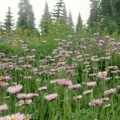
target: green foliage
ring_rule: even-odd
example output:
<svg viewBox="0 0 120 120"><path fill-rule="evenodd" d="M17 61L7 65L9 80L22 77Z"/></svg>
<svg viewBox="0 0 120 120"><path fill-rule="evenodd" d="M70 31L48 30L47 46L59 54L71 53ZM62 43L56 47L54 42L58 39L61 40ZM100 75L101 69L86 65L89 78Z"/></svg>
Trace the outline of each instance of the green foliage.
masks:
<svg viewBox="0 0 120 120"><path fill-rule="evenodd" d="M99 9L100 4L100 0L89 0L92 2L91 5L90 15L88 20L88 24L90 28L94 27L94 23L99 22L100 22L100 7Z"/></svg>
<svg viewBox="0 0 120 120"><path fill-rule="evenodd" d="M114 18L118 26L118 31L120 35L120 6L119 8L120 4L120 1L119 0L115 0L111 2L113 3L112 4L114 9L113 10L114 14Z"/></svg>
<svg viewBox="0 0 120 120"><path fill-rule="evenodd" d="M59 20L60 21L54 21L56 22L52 21L51 22L50 29L49 30L49 34L48 39L49 37L50 36L55 38L53 39L60 38L66 38L68 36L69 32L68 26L64 18L61 17Z"/></svg>
<svg viewBox="0 0 120 120"><path fill-rule="evenodd" d="M19 45L15 46L13 41L8 40L10 41L6 40L3 40L5 41L0 42L0 51L4 53L9 57L10 57L15 53L19 55L23 54L22 50L20 48L22 47ZM14 46L14 50L13 48Z"/></svg>
<svg viewBox="0 0 120 120"><path fill-rule="evenodd" d="M46 37L44 38L49 37L47 38L54 36L53 39L58 38L58 37L63 38L67 36L68 34L72 34L74 32L72 31L73 29L71 25L68 29L67 20L67 13L64 2L62 1L64 0L61 0L57 2L55 7L56 9L55 8L52 14L51 12L52 20L50 17L47 2L45 5L45 9L40 25L41 33L42 37Z"/></svg>
<svg viewBox="0 0 120 120"><path fill-rule="evenodd" d="M51 21L50 19L45 19L47 20L42 19L44 20L41 20L40 28L41 30L41 34L43 37L48 35L49 33L49 32Z"/></svg>
<svg viewBox="0 0 120 120"><path fill-rule="evenodd" d="M22 16L21 20L18 21L17 26L18 27L24 30L24 29L28 29L27 19L26 15L24 16Z"/></svg>
<svg viewBox="0 0 120 120"><path fill-rule="evenodd" d="M67 12L65 6L65 2L64 4L63 0L59 0L56 4L55 8L53 12L52 14L51 12L51 16L52 18L49 17L49 12L47 2L45 6L45 10L43 16L43 17L40 24L41 34L41 35L43 39L46 38L54 38L52 39L59 38L67 38L67 37L69 34L73 34L73 25L71 13L70 12L70 17L69 24L66 23L68 23L67 20Z"/></svg>
<svg viewBox="0 0 120 120"><path fill-rule="evenodd" d="M108 28L108 34L110 34L114 33L117 29L119 34L120 32L120 7L119 8L120 4L120 1L118 0L100 0L102 1L98 0L89 0L93 3L91 3L91 7L90 16L88 20L88 25L90 29L93 28L91 29L95 28L95 23L99 23L100 30L103 34L104 29Z"/></svg>
<svg viewBox="0 0 120 120"><path fill-rule="evenodd" d="M111 34L115 32L117 28L118 30L119 26L118 24L115 15L116 17L116 11L117 13L115 6L115 4L116 0L112 1L114 0L105 0L107 1L103 0L102 0L100 4L101 10L100 15L101 13L101 30L105 30L103 29L107 27L108 29L108 33Z"/></svg>
<svg viewBox="0 0 120 120"><path fill-rule="evenodd" d="M111 18L115 17L114 16L113 4L112 3L113 0L101 0L100 6L101 8L101 13L99 13L103 16L109 16Z"/></svg>
<svg viewBox="0 0 120 120"><path fill-rule="evenodd" d="M118 26L115 20L111 19L110 17L104 16L100 24L100 27L101 31L104 31L105 28L108 28L108 33L111 34L115 32L118 28Z"/></svg>

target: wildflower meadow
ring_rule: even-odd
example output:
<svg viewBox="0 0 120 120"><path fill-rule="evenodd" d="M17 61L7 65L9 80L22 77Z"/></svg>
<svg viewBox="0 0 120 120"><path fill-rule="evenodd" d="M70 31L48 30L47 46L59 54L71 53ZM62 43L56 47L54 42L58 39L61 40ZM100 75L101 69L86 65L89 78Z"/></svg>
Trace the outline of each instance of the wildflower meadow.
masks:
<svg viewBox="0 0 120 120"><path fill-rule="evenodd" d="M120 43L118 39L107 36L97 40L96 36L89 38L78 38L71 36L66 39L55 39L51 41L43 41L37 42L26 40L12 40L4 41L0 42L0 120L119 120L120 118L120 93Z"/></svg>

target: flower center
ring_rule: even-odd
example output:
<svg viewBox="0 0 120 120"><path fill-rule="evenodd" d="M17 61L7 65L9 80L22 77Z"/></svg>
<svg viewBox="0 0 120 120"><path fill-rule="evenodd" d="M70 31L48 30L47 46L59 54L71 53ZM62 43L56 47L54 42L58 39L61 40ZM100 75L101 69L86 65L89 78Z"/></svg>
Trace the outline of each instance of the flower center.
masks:
<svg viewBox="0 0 120 120"><path fill-rule="evenodd" d="M27 117L23 120L29 120Z"/></svg>
<svg viewBox="0 0 120 120"><path fill-rule="evenodd" d="M4 84L5 82L0 81L0 85Z"/></svg>
<svg viewBox="0 0 120 120"><path fill-rule="evenodd" d="M12 117L11 120L18 120L14 117Z"/></svg>
<svg viewBox="0 0 120 120"><path fill-rule="evenodd" d="M0 79L4 79L5 76L0 76Z"/></svg>

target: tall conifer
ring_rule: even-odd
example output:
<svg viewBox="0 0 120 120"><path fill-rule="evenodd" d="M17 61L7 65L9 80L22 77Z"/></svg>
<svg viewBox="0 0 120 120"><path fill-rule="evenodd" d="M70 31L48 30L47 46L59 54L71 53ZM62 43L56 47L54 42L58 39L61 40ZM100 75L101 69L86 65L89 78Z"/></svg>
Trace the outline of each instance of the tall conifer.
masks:
<svg viewBox="0 0 120 120"><path fill-rule="evenodd" d="M63 0L58 0L58 1L54 7L53 12L51 13L54 20L59 21L61 17L64 17L64 13L63 15L64 11L63 13L65 5L65 4Z"/></svg>
<svg viewBox="0 0 120 120"><path fill-rule="evenodd" d="M83 26L81 16L79 12L77 23L76 28L76 32L79 33L82 29Z"/></svg>
<svg viewBox="0 0 120 120"><path fill-rule="evenodd" d="M68 21L68 25L69 31L68 29L70 35L71 34L74 32L74 26L72 16L71 11L69 11Z"/></svg>
<svg viewBox="0 0 120 120"><path fill-rule="evenodd" d="M45 2L45 6L44 13L42 16L42 19L40 25L42 36L44 36L48 35L49 31L49 27L51 22L51 18L49 10L48 4L49 3Z"/></svg>
<svg viewBox="0 0 120 120"><path fill-rule="evenodd" d="M24 29L33 30L35 27L34 19L35 21L34 14L32 8L32 4L31 6L28 0L21 0L18 7L19 7L19 12L18 13L19 17L18 15L17 27L22 28L20 29Z"/></svg>
<svg viewBox="0 0 120 120"><path fill-rule="evenodd" d="M9 33L13 26L14 25L13 21L12 17L13 18L12 14L11 9L12 8L8 7L8 10L5 21L4 20L4 25L3 26L6 32Z"/></svg>

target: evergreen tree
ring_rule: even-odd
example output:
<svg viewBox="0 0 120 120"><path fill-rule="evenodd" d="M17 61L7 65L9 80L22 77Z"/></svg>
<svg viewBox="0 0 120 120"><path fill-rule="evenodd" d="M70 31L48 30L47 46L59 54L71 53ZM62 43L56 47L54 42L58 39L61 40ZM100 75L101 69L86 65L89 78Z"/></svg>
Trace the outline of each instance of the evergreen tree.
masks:
<svg viewBox="0 0 120 120"><path fill-rule="evenodd" d="M120 6L119 8L120 4L120 1L118 0L101 0L101 5L100 3L101 7L100 5L101 9L101 15L102 19L101 24L102 22L101 29L104 29L106 26L108 29L110 34L114 32L116 28L114 27L118 27L120 33Z"/></svg>
<svg viewBox="0 0 120 120"><path fill-rule="evenodd" d="M69 26L73 27L73 21L71 11L69 11L69 13L68 22Z"/></svg>
<svg viewBox="0 0 120 120"><path fill-rule="evenodd" d="M115 20L118 26L119 33L120 35L120 0L113 0L115 1L112 0L112 4L111 4L113 9L114 17L115 15Z"/></svg>
<svg viewBox="0 0 120 120"><path fill-rule="evenodd" d="M74 31L73 26L74 28L72 17L71 11L69 11L68 21L69 33L70 34L72 34Z"/></svg>
<svg viewBox="0 0 120 120"><path fill-rule="evenodd" d="M0 32L2 29L2 22L0 22Z"/></svg>
<svg viewBox="0 0 120 120"><path fill-rule="evenodd" d="M63 13L63 18L64 18L67 23L68 21L67 12L66 7L64 4Z"/></svg>
<svg viewBox="0 0 120 120"><path fill-rule="evenodd" d="M8 6L8 10L5 21L3 26L6 32L9 33L10 33L10 31L12 28L14 24L13 23L13 18L12 20L13 16L12 18L11 8L9 7Z"/></svg>
<svg viewBox="0 0 120 120"><path fill-rule="evenodd" d="M100 5L100 13L101 19L100 28L101 30L105 30L105 32L107 28L107 32L110 34L111 34L116 31L117 27L118 28L116 19L116 14L117 15L118 18L119 14L118 16L117 14L119 13L114 10L116 10L115 7L115 1L117 0L101 0Z"/></svg>
<svg viewBox="0 0 120 120"><path fill-rule="evenodd" d="M113 1L109 0L101 0L100 6L101 10L102 11L100 11L102 16L106 16L113 17L114 13L113 12L112 4L110 3Z"/></svg>
<svg viewBox="0 0 120 120"><path fill-rule="evenodd" d="M78 19L76 27L76 33L79 33L82 29L83 26L81 16L79 12Z"/></svg>
<svg viewBox="0 0 120 120"><path fill-rule="evenodd" d="M92 28L99 24L101 19L100 14L100 0L90 0L91 2L90 8L91 6L90 15L88 21L89 28ZM96 30L92 32L96 32L97 29L94 29Z"/></svg>
<svg viewBox="0 0 120 120"><path fill-rule="evenodd" d="M51 28L53 29L55 34L56 34L56 38L57 37L63 38L63 35L65 38L68 34L68 26L66 18L67 15L66 14L67 12L66 11L65 4L63 0L58 0L58 1L54 7L52 14L51 12L52 22L50 22L54 25L50 25L54 27L55 28ZM53 35L53 33L50 28L50 35L52 33Z"/></svg>
<svg viewBox="0 0 120 120"><path fill-rule="evenodd" d="M0 37L3 33L3 29L2 22L0 22Z"/></svg>
<svg viewBox="0 0 120 120"><path fill-rule="evenodd" d="M17 27L22 28L20 29L24 29L33 30L35 27L34 19L35 21L34 14L32 8L32 4L31 6L28 0L21 0L19 4L19 9L18 16L19 14L18 18Z"/></svg>
<svg viewBox="0 0 120 120"><path fill-rule="evenodd" d="M65 2L64 4L63 0L58 0L58 1L54 7L56 8L54 10L53 8L53 13L51 13L54 20L59 21L61 17L64 17L64 12L63 12L65 8Z"/></svg>
<svg viewBox="0 0 120 120"><path fill-rule="evenodd" d="M29 13L28 18L27 24L28 22L28 27L31 31L32 30L35 28L35 21L34 14L32 9L32 5L29 5L29 11L30 9Z"/></svg>
<svg viewBox="0 0 120 120"><path fill-rule="evenodd" d="M44 13L42 17L42 19L40 25L42 36L44 36L48 35L49 31L50 21L51 23L51 18L48 5L46 1L45 6L45 8Z"/></svg>
<svg viewBox="0 0 120 120"><path fill-rule="evenodd" d="M94 32L99 29L99 33L101 30L101 32L107 29L109 35L110 34L111 34L115 32L115 31L119 31L120 34L120 6L119 8L120 4L120 0L90 0L91 2L91 7L90 16L88 20L88 24L89 28L92 28Z"/></svg>
<svg viewBox="0 0 120 120"><path fill-rule="evenodd" d="M43 20L46 20L51 19L51 18L49 10L48 4L49 3L45 2L45 8L44 13L42 17Z"/></svg>

